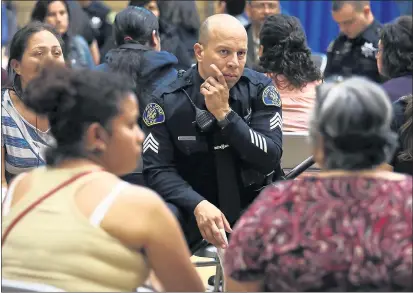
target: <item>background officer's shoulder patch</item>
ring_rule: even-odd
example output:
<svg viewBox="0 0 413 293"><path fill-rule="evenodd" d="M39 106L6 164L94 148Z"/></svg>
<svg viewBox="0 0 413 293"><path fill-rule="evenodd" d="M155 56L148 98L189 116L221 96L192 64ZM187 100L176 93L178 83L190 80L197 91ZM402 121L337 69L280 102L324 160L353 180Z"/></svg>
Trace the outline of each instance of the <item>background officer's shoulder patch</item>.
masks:
<svg viewBox="0 0 413 293"><path fill-rule="evenodd" d="M281 99L279 93L275 87L276 86L270 85L263 90L262 96L262 100L265 106L274 106L281 107Z"/></svg>
<svg viewBox="0 0 413 293"><path fill-rule="evenodd" d="M156 103L151 103L146 106L146 107L143 113L142 118L144 122L147 126L152 126L158 124L164 123L165 121L165 115L164 111L161 106Z"/></svg>

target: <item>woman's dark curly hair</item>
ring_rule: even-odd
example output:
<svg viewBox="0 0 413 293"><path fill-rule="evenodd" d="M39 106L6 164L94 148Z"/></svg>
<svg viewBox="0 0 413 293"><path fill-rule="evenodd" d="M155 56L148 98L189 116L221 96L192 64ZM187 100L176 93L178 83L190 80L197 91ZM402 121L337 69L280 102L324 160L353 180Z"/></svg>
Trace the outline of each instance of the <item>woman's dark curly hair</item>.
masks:
<svg viewBox="0 0 413 293"><path fill-rule="evenodd" d="M382 30L380 39L382 47L382 51L381 55L383 75L390 78L400 77L406 75L411 75L413 71L413 48L412 15L399 16L393 23L385 24Z"/></svg>
<svg viewBox="0 0 413 293"><path fill-rule="evenodd" d="M282 15L272 15L267 18L264 23L260 33L260 43L263 47L263 53L260 59L260 66L264 68L266 72L278 75L284 75L287 79L291 86L302 89L307 83L323 79L319 69L314 63L311 58L311 51L308 47L306 41L306 36L298 18L292 16Z"/></svg>

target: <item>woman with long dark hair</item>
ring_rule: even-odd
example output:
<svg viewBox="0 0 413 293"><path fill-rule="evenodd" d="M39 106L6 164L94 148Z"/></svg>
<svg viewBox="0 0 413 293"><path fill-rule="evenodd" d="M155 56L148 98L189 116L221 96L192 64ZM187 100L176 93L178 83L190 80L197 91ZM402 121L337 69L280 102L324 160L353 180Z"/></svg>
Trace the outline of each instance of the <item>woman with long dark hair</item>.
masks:
<svg viewBox="0 0 413 293"><path fill-rule="evenodd" d="M413 34L412 30L413 24L413 17L408 15L399 17L393 22L385 24L382 29L377 53L376 54L378 71L388 80L382 85L393 103L400 98L407 95L412 94L413 86L413 81L412 77L413 71Z"/></svg>
<svg viewBox="0 0 413 293"><path fill-rule="evenodd" d="M86 41L81 35L73 35L70 29L70 21L69 8L67 2L62 0L49 0L45 1L41 0L36 2L32 12L31 19L34 21L38 21L47 23L55 28L59 33L64 41L64 45L63 49L66 61L69 66L73 68L93 68L95 65L90 50Z"/></svg>
<svg viewBox="0 0 413 293"><path fill-rule="evenodd" d="M50 25L39 22L32 22L15 33L10 45L10 57L8 63L8 74L12 86L2 89L1 101L2 111L2 188L7 188L12 178L21 173L45 164L44 152L53 142L53 138L50 132L49 122L46 117L35 113L28 107L23 93L30 81L36 77L44 65L48 62L64 63L63 42L59 34Z"/></svg>
<svg viewBox="0 0 413 293"><path fill-rule="evenodd" d="M322 76L320 71L311 59L311 52L306 43L306 38L305 33L297 17L279 14L281 15L272 15L267 18L264 23L260 33L260 65L266 74L272 78L280 94L282 102L283 126L283 132L308 131L308 120L315 101L315 87L322 81Z"/></svg>

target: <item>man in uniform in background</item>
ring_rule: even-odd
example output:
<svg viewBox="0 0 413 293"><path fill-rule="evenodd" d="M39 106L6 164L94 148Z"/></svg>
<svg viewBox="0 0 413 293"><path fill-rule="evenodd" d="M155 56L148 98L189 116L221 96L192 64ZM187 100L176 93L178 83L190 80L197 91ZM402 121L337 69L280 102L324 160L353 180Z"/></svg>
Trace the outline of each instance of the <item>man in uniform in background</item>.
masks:
<svg viewBox="0 0 413 293"><path fill-rule="evenodd" d="M280 178L280 160L282 153L282 126L281 99L271 80L264 75L248 69L244 69L247 51L247 34L241 23L235 17L225 14L218 14L210 17L201 25L199 41L194 47L197 64L172 83L155 91L152 102L146 107L142 115L143 127L146 137L143 146L143 173L147 186L159 193L180 221L190 247L202 237L216 246L225 248L225 241L221 233L225 229L228 233L242 211L254 200L260 189L275 177Z"/></svg>
<svg viewBox="0 0 413 293"><path fill-rule="evenodd" d="M348 76L355 75L359 75L367 77L377 82L381 82L381 77L378 71L375 54L378 49L378 43L380 35L381 24L375 20L370 7L370 1L332 1L332 15L334 19L339 25L341 33L335 40L331 42L327 50L327 63L324 75L327 78L333 75Z"/></svg>
<svg viewBox="0 0 413 293"><path fill-rule="evenodd" d="M245 28L247 32L248 36L248 53L246 67L256 70L259 66L259 56L260 40L259 35L263 24L265 20L268 16L281 13L281 6L280 1L274 0L247 0L246 9L247 14L249 18L250 22Z"/></svg>

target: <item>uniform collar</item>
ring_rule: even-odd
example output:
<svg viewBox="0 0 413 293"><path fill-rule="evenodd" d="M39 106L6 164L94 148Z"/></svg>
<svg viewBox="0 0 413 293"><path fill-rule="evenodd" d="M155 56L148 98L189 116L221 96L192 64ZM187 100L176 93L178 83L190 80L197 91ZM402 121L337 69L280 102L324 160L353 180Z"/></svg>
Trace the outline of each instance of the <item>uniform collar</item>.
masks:
<svg viewBox="0 0 413 293"><path fill-rule="evenodd" d="M362 38L371 43L376 43L382 25L375 19L374 20L360 35Z"/></svg>
<svg viewBox="0 0 413 293"><path fill-rule="evenodd" d="M377 43L377 40L382 26L381 23L374 19L374 21L369 25L367 27L364 31L360 33L357 37L353 39L349 39L345 34L341 33L339 34L339 38L343 39L343 40L352 42L357 41L363 40L368 42L371 43Z"/></svg>

